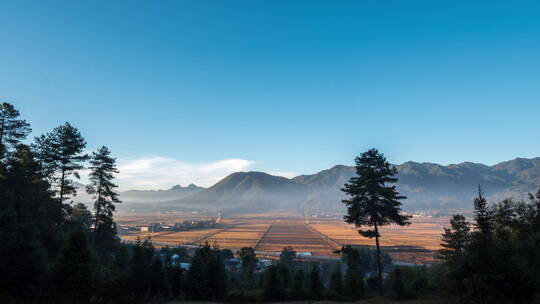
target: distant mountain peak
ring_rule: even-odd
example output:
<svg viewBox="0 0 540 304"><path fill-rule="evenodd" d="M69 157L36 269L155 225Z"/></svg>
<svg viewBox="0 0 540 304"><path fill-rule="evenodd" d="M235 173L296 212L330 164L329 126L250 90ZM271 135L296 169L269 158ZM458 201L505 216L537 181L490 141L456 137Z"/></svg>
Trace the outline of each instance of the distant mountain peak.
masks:
<svg viewBox="0 0 540 304"><path fill-rule="evenodd" d="M173 186L169 189L172 190L181 190L184 188L180 185L178 184Z"/></svg>

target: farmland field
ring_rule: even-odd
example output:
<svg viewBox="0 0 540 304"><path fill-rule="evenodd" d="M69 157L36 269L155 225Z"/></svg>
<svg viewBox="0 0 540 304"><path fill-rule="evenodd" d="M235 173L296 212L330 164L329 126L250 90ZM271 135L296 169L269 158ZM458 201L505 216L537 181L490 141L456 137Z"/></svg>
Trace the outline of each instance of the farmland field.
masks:
<svg viewBox="0 0 540 304"><path fill-rule="evenodd" d="M182 231L158 232L142 232L134 231L120 236L126 241L133 241L137 236L144 237L150 236L156 246L185 244L192 245L198 245L207 242L213 245L234 250L244 247L253 247L257 252L279 253L285 246L291 246L298 252L308 252L315 256L328 257L335 256L333 251L344 245L357 245L374 246L374 240L365 238L359 235L353 226L344 223L339 219L328 219L310 218L308 222L301 215L287 214L240 214L227 216L222 219L217 227ZM448 219L443 217L414 217L410 226L403 227L393 226L386 226L381 229L382 240L381 245L395 260L403 262L428 263L433 261L434 251L439 249L440 237L444 226L448 224ZM165 215L140 214L136 215L118 215L118 224L125 226L143 226L150 223L159 222L169 225L188 219L210 219L201 215L185 214L169 214Z"/></svg>
<svg viewBox="0 0 540 304"><path fill-rule="evenodd" d="M260 241L255 249L256 251L271 252L280 252L285 246L291 246L296 252L308 252L318 256L333 256L333 252L336 248L331 246L321 235L314 231L309 229L309 226L301 221L289 220L278 220L271 224L271 225Z"/></svg>

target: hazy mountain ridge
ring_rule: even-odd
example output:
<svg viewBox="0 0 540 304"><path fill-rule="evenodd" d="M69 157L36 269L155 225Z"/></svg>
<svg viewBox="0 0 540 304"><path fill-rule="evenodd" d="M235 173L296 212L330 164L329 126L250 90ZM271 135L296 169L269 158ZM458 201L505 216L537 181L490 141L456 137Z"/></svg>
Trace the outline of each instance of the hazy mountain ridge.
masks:
<svg viewBox="0 0 540 304"><path fill-rule="evenodd" d="M155 202L168 200L172 200L184 198L205 190L205 188L191 184L185 187L177 185L165 190L131 190L120 192L120 199L131 202L141 202L139 203L148 202Z"/></svg>
<svg viewBox="0 0 540 304"><path fill-rule="evenodd" d="M177 206L182 206L190 208L198 208L218 210L261 211L266 211L289 208L304 200L308 192L307 186L281 176L275 176L262 172L250 171L252 172L238 172L230 174L219 182L207 189L187 198L169 202L160 203L159 208L173 208Z"/></svg>
<svg viewBox="0 0 540 304"><path fill-rule="evenodd" d="M479 184L482 186L488 198L493 202L508 197L519 199L526 198L527 192L535 191L540 184L540 158L526 159L519 158L490 166L477 163L467 162L445 166L432 163L421 163L409 161L397 166L398 190L409 198L404 201L404 209L411 210L470 208ZM344 198L341 188L355 173L354 166L338 165L311 175L302 175L289 179L260 172L240 172L231 174L213 186L192 196L178 200L160 203L160 207L166 208L185 207L200 207L208 209L244 211L263 210L332 210L341 208L340 199Z"/></svg>

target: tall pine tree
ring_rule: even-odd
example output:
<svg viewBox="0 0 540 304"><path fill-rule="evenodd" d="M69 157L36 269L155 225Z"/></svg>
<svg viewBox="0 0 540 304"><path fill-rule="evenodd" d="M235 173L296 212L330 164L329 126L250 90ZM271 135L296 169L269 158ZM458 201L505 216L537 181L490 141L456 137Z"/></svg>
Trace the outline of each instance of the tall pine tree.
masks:
<svg viewBox="0 0 540 304"><path fill-rule="evenodd" d="M49 176L57 188L58 197L62 203L69 198L68 195L76 195L76 190L70 177L73 175L76 179L80 178L78 171L84 168L83 163L88 159L88 155L82 153L86 146L86 142L77 128L67 122L63 125L57 127L51 132L36 138L34 146L42 165L45 174Z"/></svg>
<svg viewBox="0 0 540 304"><path fill-rule="evenodd" d="M355 159L356 166L355 167L357 176L351 178L342 190L351 197L342 201L347 207L347 214L344 218L347 223L354 224L358 229L365 226L374 228L367 230L358 230L359 234L369 238L375 237L376 241L379 288L381 295L383 291L382 284L382 269L379 237L380 238L379 228L384 225L395 224L402 226L410 224L410 217L401 214L401 200L407 198L400 195L396 189L396 184L398 180L394 176L397 172L396 168L388 163L385 157L375 149L371 149Z"/></svg>
<svg viewBox="0 0 540 304"><path fill-rule="evenodd" d="M470 224L463 215L457 214L450 219L450 228L444 228L444 233L442 236L442 241L441 246L442 248L439 252L438 258L442 261L446 263L451 263L455 262L463 257L464 251L470 240Z"/></svg>
<svg viewBox="0 0 540 304"><path fill-rule="evenodd" d="M114 204L122 202L118 198L118 193L114 191L117 185L113 183L114 174L119 172L115 165L116 160L110 156L110 152L108 148L104 146L93 153L90 160L90 166L91 172L89 176L90 183L87 186L87 193L91 194L95 200L94 207L95 212L94 231L94 238L96 247L101 255L107 252L112 252L116 243L116 228L113 219L113 213L116 209Z"/></svg>
<svg viewBox="0 0 540 304"><path fill-rule="evenodd" d="M30 133L31 129L28 123L24 120L19 118L20 114L19 113L12 104L4 102L5 103L0 104L0 161L4 159L10 147L14 147Z"/></svg>

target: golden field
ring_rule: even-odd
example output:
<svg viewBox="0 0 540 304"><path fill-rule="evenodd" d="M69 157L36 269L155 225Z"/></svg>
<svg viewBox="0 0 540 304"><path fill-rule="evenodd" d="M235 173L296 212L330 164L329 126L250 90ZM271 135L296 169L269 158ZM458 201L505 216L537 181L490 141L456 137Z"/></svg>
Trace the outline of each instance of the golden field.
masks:
<svg viewBox="0 0 540 304"><path fill-rule="evenodd" d="M375 244L374 240L365 238L359 235L353 225L346 224L338 219L327 219L311 218L307 221L301 215L281 214L250 214L230 215L223 218L217 228L171 232L131 232L121 236L125 241L133 241L138 235L142 238L150 236L153 242L159 247L167 244L172 246L184 244L193 245L198 245L207 241L212 245L235 250L244 247L254 247L257 252L280 252L285 246L290 246L298 252L309 252L315 256L335 256L334 251L344 245L364 245L371 246ZM381 244L395 260L403 262L428 263L433 261L434 251L440 249L440 237L444 226L448 225L448 218L438 217L413 217L410 226L401 227L397 226L386 226L381 229L382 240ZM129 214L117 216L118 223L123 226L142 226L152 223L158 222L169 225L185 220L208 219L210 218L195 214Z"/></svg>

